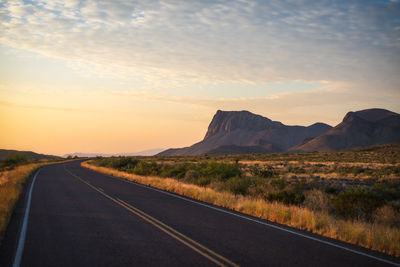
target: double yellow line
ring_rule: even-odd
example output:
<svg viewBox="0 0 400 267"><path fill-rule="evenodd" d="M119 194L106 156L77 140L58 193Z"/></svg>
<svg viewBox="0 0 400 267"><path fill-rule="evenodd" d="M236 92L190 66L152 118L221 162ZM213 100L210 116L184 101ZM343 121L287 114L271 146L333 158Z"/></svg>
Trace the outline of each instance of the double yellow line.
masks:
<svg viewBox="0 0 400 267"><path fill-rule="evenodd" d="M65 170L73 176L93 189L112 201L123 207L127 210L141 218L175 239L177 240L219 266L240 266L233 262L192 239L148 214L118 198L115 198L105 193L103 189L96 187L92 185L88 182L73 173L64 166Z"/></svg>

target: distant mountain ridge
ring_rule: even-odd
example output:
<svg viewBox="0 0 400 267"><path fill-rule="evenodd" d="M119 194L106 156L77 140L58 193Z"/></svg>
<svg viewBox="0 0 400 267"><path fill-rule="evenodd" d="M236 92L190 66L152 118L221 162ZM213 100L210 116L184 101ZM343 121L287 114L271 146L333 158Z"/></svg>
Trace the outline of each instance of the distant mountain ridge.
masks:
<svg viewBox="0 0 400 267"><path fill-rule="evenodd" d="M157 148L153 148L155 149L150 149L136 152L128 153L113 153L115 154L107 153L83 153L79 152L71 153L63 155L63 157L73 156L84 157L93 157L100 156L104 157L119 156L152 156L164 150L165 149Z"/></svg>
<svg viewBox="0 0 400 267"><path fill-rule="evenodd" d="M302 126L288 126L280 122L271 120L262 116L254 114L248 111L224 111L218 110L214 116L208 128L208 130L203 140L189 147L174 149L169 149L158 154L160 156L177 155L214 154L257 153L284 152L305 140L311 138L318 136L333 127L323 123L316 123L308 127Z"/></svg>
<svg viewBox="0 0 400 267"><path fill-rule="evenodd" d="M30 151L24 151L12 150L0 149L0 160L2 160L6 159L8 155L13 154L22 154L26 155L29 159L43 159L58 158L58 156L49 155L41 154Z"/></svg>
<svg viewBox="0 0 400 267"><path fill-rule="evenodd" d="M368 146L387 143L400 142L400 115L391 111L377 108L373 108L354 112L348 112L341 123L323 134L309 141L291 148L290 151L297 152L328 152Z"/></svg>

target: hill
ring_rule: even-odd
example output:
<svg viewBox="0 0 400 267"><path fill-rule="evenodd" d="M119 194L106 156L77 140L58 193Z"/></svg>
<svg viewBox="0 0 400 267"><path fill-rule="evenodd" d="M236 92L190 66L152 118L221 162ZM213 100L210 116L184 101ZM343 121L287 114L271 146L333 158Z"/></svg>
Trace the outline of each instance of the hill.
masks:
<svg viewBox="0 0 400 267"><path fill-rule="evenodd" d="M304 143L294 147L289 151L298 152L327 152L336 151L387 143L400 142L400 115L396 113L383 109L373 108L375 109L368 109L355 112L351 112L347 113L342 122L333 128L323 134Z"/></svg>
<svg viewBox="0 0 400 267"><path fill-rule="evenodd" d="M26 151L10 150L0 149L0 161L1 161L7 158L8 155L13 154L21 154L25 155L30 159L43 159L58 158L57 156L41 154L30 151Z"/></svg>

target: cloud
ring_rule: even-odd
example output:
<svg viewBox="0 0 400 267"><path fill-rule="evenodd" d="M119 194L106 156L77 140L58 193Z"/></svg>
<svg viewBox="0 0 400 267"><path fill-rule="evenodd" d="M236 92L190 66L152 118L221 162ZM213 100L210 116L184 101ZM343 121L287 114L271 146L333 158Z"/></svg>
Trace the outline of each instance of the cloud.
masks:
<svg viewBox="0 0 400 267"><path fill-rule="evenodd" d="M375 1L344 1L328 2L303 1L299 2L285 1L138 1L77 1L38 1L6 1L0 4L0 43L41 53L48 56L65 59L76 65L96 65L99 72L127 78L141 76L154 86L184 86L189 83L217 81L266 82L294 80L315 81L319 80L360 82L367 79L379 82L394 81L384 90L397 90L400 59L400 31L398 26L400 11L399 2Z"/></svg>
<svg viewBox="0 0 400 267"><path fill-rule="evenodd" d="M200 107L208 109L210 114L218 109L227 110L248 110L268 117L274 120L279 120L285 123L306 125L319 121L335 125L340 122L344 115L349 111L355 111L375 107L382 108L386 108L400 113L400 108L397 101L400 97L400 92L387 92L381 91L378 95L374 92L363 92L361 95L358 90L354 91L353 85L346 83L339 84L328 84L322 87L306 91L278 93L267 97L248 97L204 98L184 97L165 94L157 94L147 91L135 92L131 91L127 92L114 92L114 94L120 97L152 101L173 103L191 107ZM341 87L341 91L336 89Z"/></svg>

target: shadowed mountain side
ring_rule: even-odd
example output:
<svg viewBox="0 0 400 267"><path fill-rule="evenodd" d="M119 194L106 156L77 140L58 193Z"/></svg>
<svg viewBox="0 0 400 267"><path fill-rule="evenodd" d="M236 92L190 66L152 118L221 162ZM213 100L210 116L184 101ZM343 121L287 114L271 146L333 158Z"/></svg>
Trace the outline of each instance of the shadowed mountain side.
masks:
<svg viewBox="0 0 400 267"><path fill-rule="evenodd" d="M336 151L385 143L400 142L400 115L396 113L383 109L373 108L375 109L370 109L347 113L342 122L327 132L303 144L294 147L289 151L298 152L311 152L315 151L320 152L325 152Z"/></svg>
<svg viewBox="0 0 400 267"><path fill-rule="evenodd" d="M291 147L300 143L305 139L318 136L330 129L331 126L321 123L317 123L307 127L301 126L288 126L276 121L245 111L224 111L218 110L211 121L204 139L200 142L189 147L174 149L169 149L158 154L159 156L178 155L190 155L214 153L219 153L226 154L222 151L227 151L227 153L245 153L243 151L257 151L257 153L276 152L282 152L286 151Z"/></svg>
<svg viewBox="0 0 400 267"><path fill-rule="evenodd" d="M207 152L207 155L213 155L234 154L252 154L269 153L270 151L269 149L259 146L244 146L228 145L224 145L212 150L211 150Z"/></svg>

